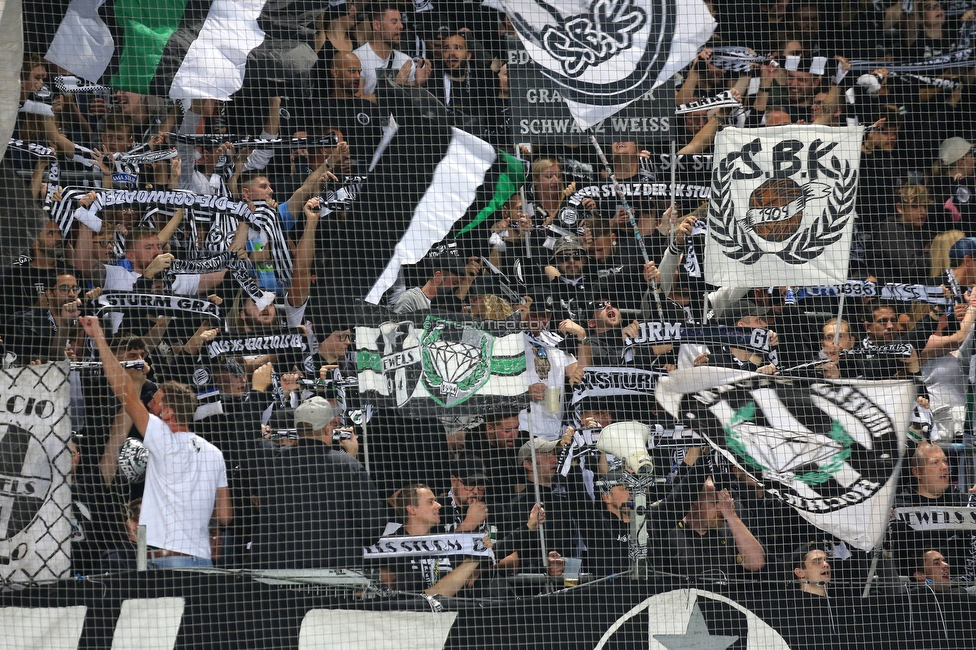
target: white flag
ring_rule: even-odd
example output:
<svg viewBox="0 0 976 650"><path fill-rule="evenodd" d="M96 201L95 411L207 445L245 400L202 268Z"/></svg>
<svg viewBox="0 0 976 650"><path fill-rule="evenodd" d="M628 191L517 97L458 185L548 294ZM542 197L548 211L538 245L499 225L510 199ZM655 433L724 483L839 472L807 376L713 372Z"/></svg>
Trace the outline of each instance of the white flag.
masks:
<svg viewBox="0 0 976 650"><path fill-rule="evenodd" d="M705 252L705 280L718 286L757 287L845 283L848 274L863 127L788 126L752 129L726 128L716 138Z"/></svg>
<svg viewBox="0 0 976 650"><path fill-rule="evenodd" d="M617 112L649 91L661 85L694 59L702 45L711 37L716 25L703 0L546 0L503 0L504 7L529 55L540 67L544 75L554 82L581 128L585 129Z"/></svg>
<svg viewBox="0 0 976 650"><path fill-rule="evenodd" d="M65 364L47 363L0 373L0 390L5 408L0 416L0 480L0 580L4 583L34 583L65 577L70 567L70 537L72 533L69 516L72 500L68 479L71 469L69 442L71 425L68 417L69 385Z"/></svg>
<svg viewBox="0 0 976 650"><path fill-rule="evenodd" d="M887 527L905 448L915 387L908 381L832 381L771 376L718 367L702 367L673 372L659 380L656 399L669 413L691 427L725 457L756 480L768 494L785 502L809 523L864 551L876 548Z"/></svg>

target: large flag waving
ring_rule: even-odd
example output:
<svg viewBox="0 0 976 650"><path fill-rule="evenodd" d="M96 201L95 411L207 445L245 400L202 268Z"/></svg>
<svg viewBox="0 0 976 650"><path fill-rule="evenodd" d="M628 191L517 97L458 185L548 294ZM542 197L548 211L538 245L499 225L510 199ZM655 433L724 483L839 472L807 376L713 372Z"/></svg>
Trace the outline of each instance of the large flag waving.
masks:
<svg viewBox="0 0 976 650"><path fill-rule="evenodd" d="M669 413L687 423L725 457L756 480L771 495L781 499L811 524L862 550L874 549L884 536L904 454L915 387L908 381L864 382L782 378L717 367L704 367L672 372L658 382L657 400Z"/></svg>
<svg viewBox="0 0 976 650"><path fill-rule="evenodd" d="M146 94L167 95L175 99L227 99L242 87L246 71L250 80L264 82L273 87L281 80L299 78L309 73L318 59L305 41L311 32L316 6L322 11L329 8L329 1L311 2L307 16L290 11L285 0L211 0L197 3L184 0L116 0L104 7L105 0L72 0L46 54L46 59L91 82L109 85L116 89ZM100 11L112 11L119 32L114 33L102 19Z"/></svg>
<svg viewBox="0 0 976 650"><path fill-rule="evenodd" d="M463 232L484 222L509 199L525 180L526 168L524 163L496 149L488 143L462 130L449 126L446 108L425 89L399 86L380 71L377 94L382 110L391 111L395 130L388 128L386 140L375 154L369 180L356 202L356 220L345 223L346 250L372 252L343 260L331 275L350 284L340 292L347 298L378 304L384 293L396 281L401 266L418 263L435 244L446 238L455 228ZM495 190L483 194L478 191L484 185ZM477 200L483 195L484 205ZM461 220L467 215L470 223Z"/></svg>
<svg viewBox="0 0 976 650"><path fill-rule="evenodd" d="M728 287L766 287L776 285L845 284L849 266L863 127L789 126L748 129L726 128L716 136L705 252L705 281Z"/></svg>
<svg viewBox="0 0 976 650"><path fill-rule="evenodd" d="M566 0L503 0L504 7L529 55L542 69L544 74L556 84L573 116L584 130L614 114L647 92L661 85L694 59L699 49L712 36L716 23L702 0L586 0L582 2Z"/></svg>

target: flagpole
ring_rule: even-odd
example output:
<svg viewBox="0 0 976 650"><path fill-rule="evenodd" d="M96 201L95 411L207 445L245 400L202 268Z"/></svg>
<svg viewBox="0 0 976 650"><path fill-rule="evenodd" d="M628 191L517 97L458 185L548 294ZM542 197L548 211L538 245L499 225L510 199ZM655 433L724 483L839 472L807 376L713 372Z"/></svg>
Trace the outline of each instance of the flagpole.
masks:
<svg viewBox="0 0 976 650"><path fill-rule="evenodd" d="M869 594L872 582L875 576L877 570L878 560L881 554L880 551L888 532L890 526L885 526L881 538L871 551L873 557L861 596L862 599L867 598ZM903 458L898 464L892 476L894 480L890 484L897 485L899 481L903 462ZM840 329L838 324L838 330Z"/></svg>
<svg viewBox="0 0 976 650"><path fill-rule="evenodd" d="M589 139L597 153L602 164L626 213L645 264L651 261L646 248L643 237L638 227L634 212L623 191L622 187L616 177L610 164L595 135L590 131ZM651 289L659 319L664 321L664 315L657 281L651 281Z"/></svg>
<svg viewBox="0 0 976 650"><path fill-rule="evenodd" d="M669 244L674 243L677 216L676 209L676 190L677 168L677 149L676 140L672 139L670 143L671 174L670 201L671 216L670 223Z"/></svg>
<svg viewBox="0 0 976 650"><path fill-rule="evenodd" d="M837 318L835 328L833 345L838 348L839 342L839 336L841 332L841 327L840 323L842 317L845 299L845 293L841 291L839 298Z"/></svg>
<svg viewBox="0 0 976 650"><path fill-rule="evenodd" d="M523 213L527 214L527 205L525 187L524 181L519 188L521 203L521 210L516 214L517 222ZM527 259L532 259L531 244L531 227L523 234L524 242L525 255ZM514 154L517 159L522 160L518 141L514 145ZM526 176L531 179L531 167L526 160L527 167L528 167Z"/></svg>
<svg viewBox="0 0 976 650"><path fill-rule="evenodd" d="M545 508L541 504L541 493L538 480L538 470L535 441L536 437L531 429L532 418L530 416L530 445L531 463L533 471L533 479L535 502L541 508ZM544 522L540 520L538 529L541 549L542 563L545 573L548 573L548 554L545 539L544 526Z"/></svg>

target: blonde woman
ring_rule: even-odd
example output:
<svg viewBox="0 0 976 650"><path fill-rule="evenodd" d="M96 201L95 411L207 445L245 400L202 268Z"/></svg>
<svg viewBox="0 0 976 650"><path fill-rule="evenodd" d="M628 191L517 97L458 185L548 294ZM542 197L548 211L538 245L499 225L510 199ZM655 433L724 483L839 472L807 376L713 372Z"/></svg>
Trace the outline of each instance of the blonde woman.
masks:
<svg viewBox="0 0 976 650"><path fill-rule="evenodd" d="M566 191L568 189L564 183L561 166L558 160L554 158L541 158L534 161L531 168L532 174L535 211L541 215L547 226L552 220L568 195Z"/></svg>
<svg viewBox="0 0 976 650"><path fill-rule="evenodd" d="M928 284L933 285L942 284L942 279L947 268L951 268L952 263L949 257L949 252L952 246L958 241L966 236L963 231L954 229L942 232L933 239L929 252L930 263L928 276L930 280Z"/></svg>

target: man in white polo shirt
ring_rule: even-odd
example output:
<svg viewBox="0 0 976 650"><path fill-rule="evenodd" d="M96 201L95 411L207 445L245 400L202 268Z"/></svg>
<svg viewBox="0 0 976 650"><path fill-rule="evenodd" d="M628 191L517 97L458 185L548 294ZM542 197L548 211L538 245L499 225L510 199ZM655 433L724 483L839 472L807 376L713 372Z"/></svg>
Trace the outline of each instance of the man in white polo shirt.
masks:
<svg viewBox="0 0 976 650"><path fill-rule="evenodd" d="M185 385L170 381L162 383L146 410L132 380L121 366L107 342L97 317L87 316L79 319L87 335L95 341L109 386L142 436L149 454L144 495L139 524L147 526L148 566L152 568L208 567L212 565L208 525L213 517L221 527L231 523L233 513L223 456L219 449L190 431L186 423L192 422L197 403L193 391Z"/></svg>

